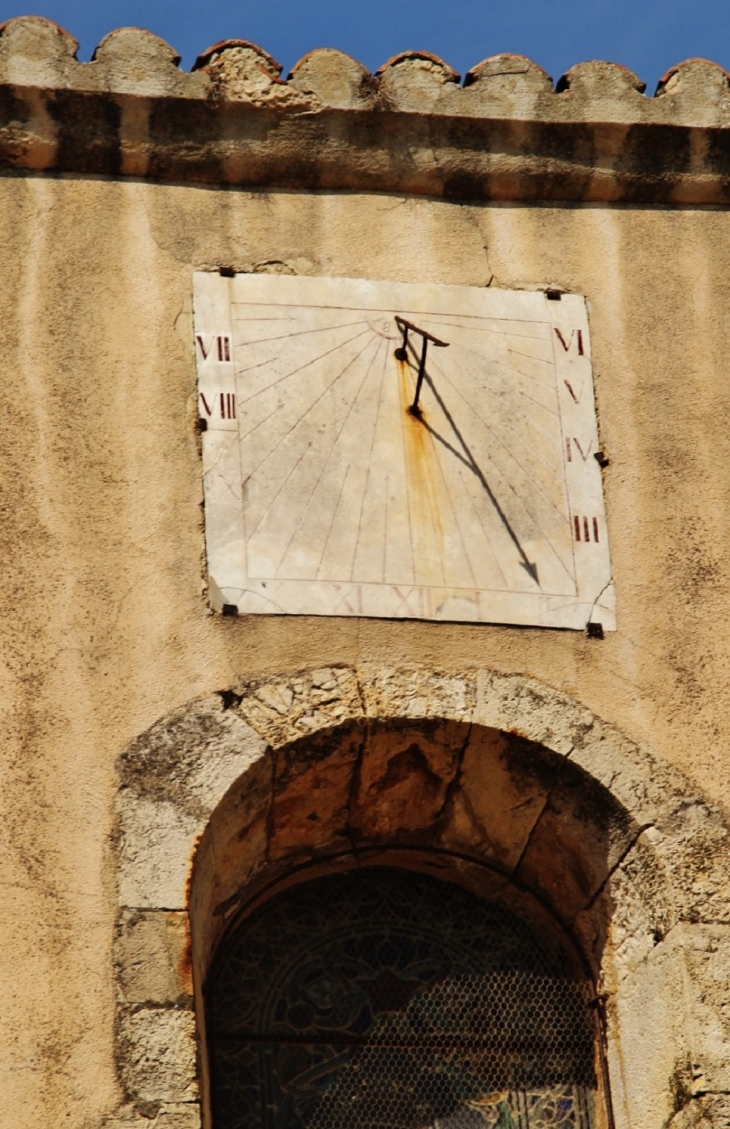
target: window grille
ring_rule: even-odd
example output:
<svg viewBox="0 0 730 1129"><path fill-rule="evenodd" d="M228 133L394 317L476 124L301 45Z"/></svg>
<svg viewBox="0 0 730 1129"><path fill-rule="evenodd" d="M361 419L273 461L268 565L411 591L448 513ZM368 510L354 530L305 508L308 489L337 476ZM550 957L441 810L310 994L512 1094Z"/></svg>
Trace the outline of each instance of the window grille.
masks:
<svg viewBox="0 0 730 1129"><path fill-rule="evenodd" d="M463 888L419 873L382 867L314 879L277 895L240 923L221 946L206 989L213 1129L592 1129L596 1119L595 1044L589 985L571 972L569 962L504 908L483 901Z"/></svg>

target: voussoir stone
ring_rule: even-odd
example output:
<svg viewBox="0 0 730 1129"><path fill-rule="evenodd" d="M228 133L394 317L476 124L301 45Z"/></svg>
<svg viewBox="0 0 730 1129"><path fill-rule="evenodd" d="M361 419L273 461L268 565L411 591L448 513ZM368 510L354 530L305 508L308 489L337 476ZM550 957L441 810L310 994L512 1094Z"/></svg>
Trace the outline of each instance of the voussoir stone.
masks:
<svg viewBox="0 0 730 1129"><path fill-rule="evenodd" d="M593 715L571 697L523 676L482 670L476 678L476 702L472 720L476 723L514 733L541 744L562 755L568 755L594 722Z"/></svg>
<svg viewBox="0 0 730 1129"><path fill-rule="evenodd" d="M347 832L352 781L363 745L364 730L356 724L349 732L335 731L334 735L327 732L288 745L273 753L274 767L273 797L268 821L270 829L269 857L273 859L289 857L301 849L307 852L330 843Z"/></svg>
<svg viewBox="0 0 730 1129"><path fill-rule="evenodd" d="M454 789L439 826L439 843L448 849L470 853L478 843L479 856L494 862L505 871L513 871L522 856L531 833L544 807L562 762L560 757L537 750L532 744L494 729L472 726L462 757L458 788Z"/></svg>
<svg viewBox="0 0 730 1129"><path fill-rule="evenodd" d="M550 904L557 915L568 921L590 906L612 871L636 839L639 829L631 818L602 787L582 773L566 769L556 780L535 825L517 870L518 875L530 889L538 891Z"/></svg>
<svg viewBox="0 0 730 1129"><path fill-rule="evenodd" d="M328 667L287 676L243 680L235 687L241 703L235 709L273 748L319 730L341 725L344 721L362 717L363 711L356 673L348 667Z"/></svg>
<svg viewBox="0 0 730 1129"><path fill-rule="evenodd" d="M358 669L362 696L367 716L373 718L443 718L460 721L470 721L474 708L475 685L473 676L447 674L419 667L389 668L374 664L362 663Z"/></svg>
<svg viewBox="0 0 730 1129"><path fill-rule="evenodd" d="M261 756L265 747L262 737L243 720L236 711L225 708L220 696L212 695L196 702L194 708L186 707L154 726L131 744L119 759L123 785L122 796L129 795L124 805L129 808L137 797L165 802L193 819L204 821L227 788Z"/></svg>
<svg viewBox="0 0 730 1129"><path fill-rule="evenodd" d="M359 768L356 791L351 812L351 824L355 832L367 839L386 840L396 834L430 829L434 825L445 803L448 788L458 770L460 750L453 739L452 725L435 721L422 721L409 724L386 726L371 725Z"/></svg>
<svg viewBox="0 0 730 1129"><path fill-rule="evenodd" d="M571 762L578 765L613 794L639 824L646 826L655 824L672 811L682 795L682 782L678 773L648 750L637 745L595 717L592 722L579 737L570 755Z"/></svg>

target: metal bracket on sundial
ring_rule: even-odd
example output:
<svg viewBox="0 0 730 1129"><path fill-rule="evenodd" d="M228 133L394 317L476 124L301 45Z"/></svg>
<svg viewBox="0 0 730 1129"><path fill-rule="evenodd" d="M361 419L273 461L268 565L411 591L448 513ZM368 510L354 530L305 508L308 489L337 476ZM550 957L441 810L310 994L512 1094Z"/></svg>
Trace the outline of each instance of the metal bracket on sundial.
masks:
<svg viewBox="0 0 730 1129"><path fill-rule="evenodd" d="M443 341L437 338L432 334L416 326L402 317L396 315L394 320L403 334L403 341L401 346L395 350L395 358L405 362L408 358L408 336L409 330L422 336L422 347L415 392L413 403L408 408L409 413L417 418L421 416L421 411L418 403L425 372L428 343L432 342L436 347L448 347L449 343Z"/></svg>

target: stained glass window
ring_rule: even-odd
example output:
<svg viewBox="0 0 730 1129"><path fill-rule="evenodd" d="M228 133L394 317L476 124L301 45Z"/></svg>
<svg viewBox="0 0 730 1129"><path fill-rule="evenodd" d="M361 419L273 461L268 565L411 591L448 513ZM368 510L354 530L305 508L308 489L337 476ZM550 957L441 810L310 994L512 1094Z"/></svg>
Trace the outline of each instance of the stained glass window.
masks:
<svg viewBox="0 0 730 1129"><path fill-rule="evenodd" d="M277 895L240 923L221 946L206 989L213 1129L591 1129L595 1121L594 1041L587 987L559 952L504 908L485 902L462 887L415 872L383 867L314 879Z"/></svg>

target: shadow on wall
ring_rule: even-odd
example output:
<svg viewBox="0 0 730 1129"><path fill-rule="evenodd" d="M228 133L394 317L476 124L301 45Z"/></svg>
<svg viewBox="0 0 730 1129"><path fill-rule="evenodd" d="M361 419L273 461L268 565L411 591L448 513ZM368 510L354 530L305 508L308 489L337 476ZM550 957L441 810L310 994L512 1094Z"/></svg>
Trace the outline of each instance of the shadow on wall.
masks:
<svg viewBox="0 0 730 1129"><path fill-rule="evenodd" d="M274 751L231 789L212 817L198 850L193 882L193 921L201 923L196 943L197 970L203 972L231 914L285 876L318 858L335 869L376 856L384 849L427 849L449 853L448 868L458 870L464 883L479 888L485 883L484 864L489 868L489 895L513 902L522 914L546 913L573 935L592 975L599 974L612 906L604 888L609 875L638 839L642 829L607 790L571 761L533 742L486 727L442 720L354 723L290 743ZM533 909L520 906L526 897Z"/></svg>

